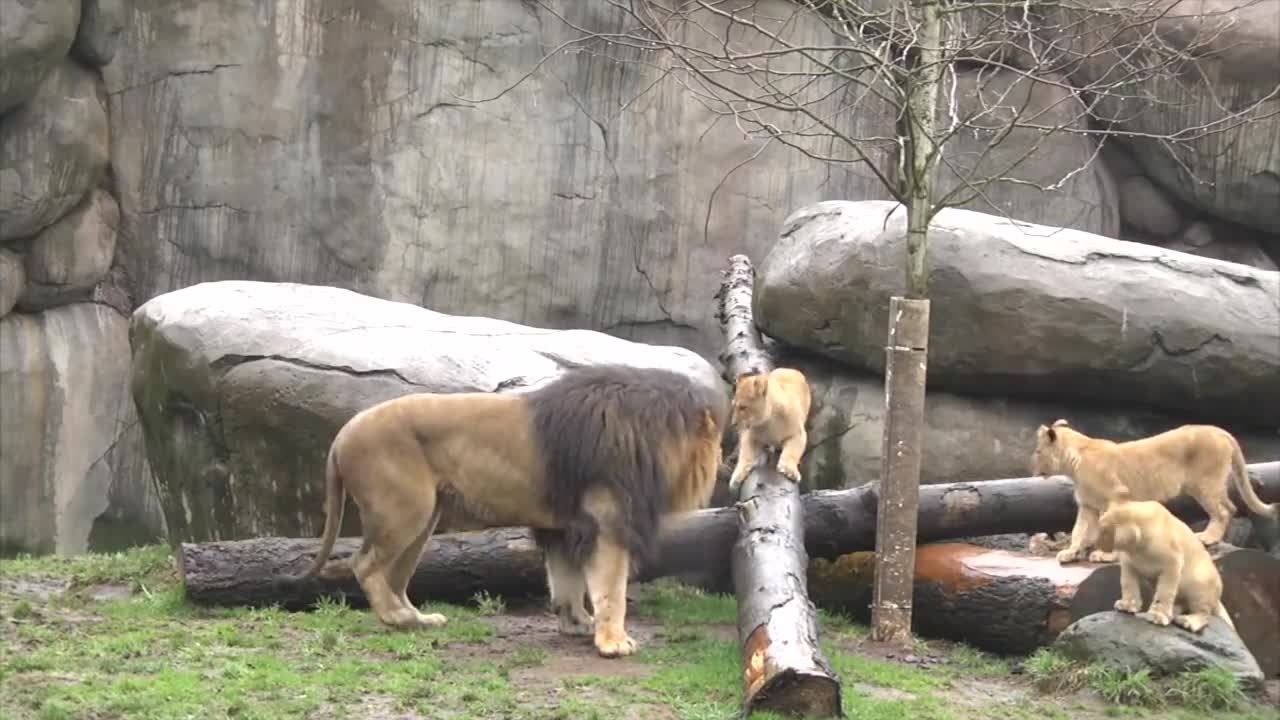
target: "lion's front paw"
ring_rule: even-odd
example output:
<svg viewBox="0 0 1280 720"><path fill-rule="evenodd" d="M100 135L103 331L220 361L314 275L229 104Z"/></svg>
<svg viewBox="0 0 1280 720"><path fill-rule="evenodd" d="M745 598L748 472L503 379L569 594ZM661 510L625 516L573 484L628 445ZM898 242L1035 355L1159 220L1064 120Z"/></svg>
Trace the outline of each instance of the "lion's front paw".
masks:
<svg viewBox="0 0 1280 720"><path fill-rule="evenodd" d="M1218 544L1222 540L1207 538L1205 531L1201 531L1194 533L1196 537L1204 546L1209 547Z"/></svg>
<svg viewBox="0 0 1280 720"><path fill-rule="evenodd" d="M745 469L735 469L730 478L728 484L729 490L736 493L741 485L746 476L747 472Z"/></svg>
<svg viewBox="0 0 1280 720"><path fill-rule="evenodd" d="M1099 550L1093 550L1088 557L1089 562L1096 563L1110 563L1115 561L1116 557L1114 552L1106 552Z"/></svg>
<svg viewBox="0 0 1280 720"><path fill-rule="evenodd" d="M776 467L777 472L795 483L799 483L801 479L800 471L796 465L791 465L779 462Z"/></svg>
<svg viewBox="0 0 1280 720"><path fill-rule="evenodd" d="M1136 600L1128 600L1121 598L1114 602L1114 609L1120 612L1132 614L1136 614L1140 608L1140 603Z"/></svg>
<svg viewBox="0 0 1280 720"><path fill-rule="evenodd" d="M627 656L633 654L637 648L636 642L624 632L618 637L612 635L596 634L595 645L599 654L603 657L612 658Z"/></svg>
<svg viewBox="0 0 1280 720"><path fill-rule="evenodd" d="M1077 549L1068 548L1059 552L1056 557L1057 561L1061 564L1064 564L1072 562L1076 560L1078 555Z"/></svg>
<svg viewBox="0 0 1280 720"><path fill-rule="evenodd" d="M1171 619L1169 615L1159 610L1147 610L1149 611L1137 614L1137 617L1160 626L1166 626L1170 624Z"/></svg>

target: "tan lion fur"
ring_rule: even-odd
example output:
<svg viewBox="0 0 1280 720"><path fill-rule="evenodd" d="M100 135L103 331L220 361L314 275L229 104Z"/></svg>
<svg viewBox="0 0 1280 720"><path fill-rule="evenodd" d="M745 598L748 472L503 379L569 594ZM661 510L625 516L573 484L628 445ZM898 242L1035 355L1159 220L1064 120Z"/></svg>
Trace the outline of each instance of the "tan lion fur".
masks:
<svg viewBox="0 0 1280 720"><path fill-rule="evenodd" d="M776 470L797 484L802 480L798 465L806 448L807 434L805 427L811 404L811 390L802 371L789 368L777 368L766 374L746 373L737 376L734 393L732 421L738 429L739 441L736 465L730 477L729 488L735 493L765 447L780 450Z"/></svg>
<svg viewBox="0 0 1280 720"><path fill-rule="evenodd" d="M1244 458L1236 439L1227 431L1212 425L1185 425L1147 438L1119 443L1086 435L1070 427L1066 420L1059 419L1050 426L1039 426L1031 463L1032 476L1068 475L1072 480L1078 509L1070 545L1056 556L1061 564L1079 559L1084 547L1094 546L1098 539L1097 517L1104 511L1117 486L1126 485L1133 499L1163 502L1185 492L1197 501L1210 519L1204 531L1196 534L1205 545L1220 542L1236 509L1229 497L1227 481L1232 481L1252 512L1274 517L1275 509L1260 501L1249 482ZM1115 554L1098 549L1089 554L1090 562L1112 562Z"/></svg>
<svg viewBox="0 0 1280 720"><path fill-rule="evenodd" d="M1164 626L1171 622L1195 633L1201 633L1212 615L1217 616L1234 630L1235 626L1221 601L1223 582L1216 566L1201 540L1189 527L1158 501L1129 501L1127 491L1121 486L1099 521L1100 532L1110 540L1121 567L1121 598L1113 604L1118 612L1132 613L1154 624ZM1155 587L1150 607L1142 613L1140 580L1154 581Z"/></svg>
<svg viewBox="0 0 1280 720"><path fill-rule="evenodd" d="M326 520L321 547L305 576L352 571L380 622L397 628L430 627L447 622L443 615L420 613L407 598L407 584L439 519L451 507L486 526L530 526L544 551L551 601L565 634L593 634L597 652L606 657L630 655L637 647L625 630L626 586L635 557L656 553L658 522L668 514L704 508L710 500L721 458L721 436L728 412L727 397L707 390L679 373L613 366L571 369L541 389L519 394L488 393L412 394L379 403L354 415L336 434L326 464ZM326 567L341 522L346 494L353 498L362 520L363 545L345 568L338 562ZM583 593L589 593L595 618L584 609Z"/></svg>

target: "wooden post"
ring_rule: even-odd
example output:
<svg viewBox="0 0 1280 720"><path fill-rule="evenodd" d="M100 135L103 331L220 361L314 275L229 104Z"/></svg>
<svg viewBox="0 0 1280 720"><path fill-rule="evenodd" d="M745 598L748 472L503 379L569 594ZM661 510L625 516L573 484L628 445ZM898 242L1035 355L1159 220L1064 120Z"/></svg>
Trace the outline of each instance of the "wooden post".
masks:
<svg viewBox="0 0 1280 720"><path fill-rule="evenodd" d="M929 312L929 300L894 297L890 301L889 342L886 352L885 402L886 406L876 537L876 573L872 605L872 637L877 640L907 646L910 642L914 560L919 500L919 480L922 454Z"/></svg>

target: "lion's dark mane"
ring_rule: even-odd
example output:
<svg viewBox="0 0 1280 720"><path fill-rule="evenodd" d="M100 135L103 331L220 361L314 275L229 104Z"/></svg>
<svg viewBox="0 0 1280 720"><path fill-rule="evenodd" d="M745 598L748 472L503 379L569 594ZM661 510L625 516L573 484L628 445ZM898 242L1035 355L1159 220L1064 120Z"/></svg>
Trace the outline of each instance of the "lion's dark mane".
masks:
<svg viewBox="0 0 1280 720"><path fill-rule="evenodd" d="M723 429L728 400L685 375L670 370L638 368L620 365L597 365L571 369L552 382L527 394L535 436L546 456L546 501L564 529L534 531L535 542L545 549L558 545L575 565L581 566L593 549L600 529L594 518L582 510L583 494L594 485L613 489L620 506L622 524L615 530L637 567L652 561L656 555L659 524L668 504L668 474L677 469L666 467L662 450L703 431L702 411L708 410Z"/></svg>

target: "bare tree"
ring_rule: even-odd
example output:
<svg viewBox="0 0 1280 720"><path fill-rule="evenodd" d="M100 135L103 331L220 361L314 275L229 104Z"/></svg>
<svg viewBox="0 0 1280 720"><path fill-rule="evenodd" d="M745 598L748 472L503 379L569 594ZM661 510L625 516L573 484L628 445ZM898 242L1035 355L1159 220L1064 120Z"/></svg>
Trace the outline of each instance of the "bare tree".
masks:
<svg viewBox="0 0 1280 720"><path fill-rule="evenodd" d="M1280 113L1280 81L1246 97L1222 94L1238 71L1227 58L1240 56L1237 23L1275 18L1262 0L794 0L602 0L622 19L607 30L583 25L561 2L530 0L574 30L572 40L548 53L593 52L660 69L662 77L681 84L700 104L766 145L776 143L832 165L857 166L906 208L905 295L892 298L886 355L886 416L879 504L873 632L878 639L902 642L909 638L929 319L927 241L930 221L944 207L967 206L1003 214L992 194L997 188L1020 187L1049 193L1067 190L1092 169L1103 146L1114 137L1161 148L1195 182L1206 182L1186 158L1206 154L1217 135ZM1051 137L1077 135L1086 149L1076 163L1045 168L1040 159ZM822 39L793 32L799 17L819 18L828 31ZM1200 111L1179 114L1177 104L1192 96Z"/></svg>

